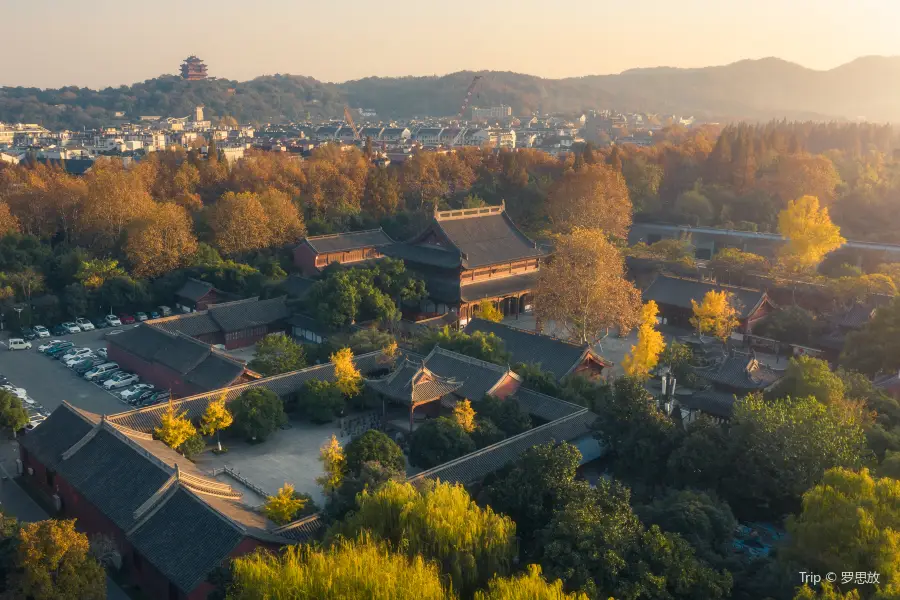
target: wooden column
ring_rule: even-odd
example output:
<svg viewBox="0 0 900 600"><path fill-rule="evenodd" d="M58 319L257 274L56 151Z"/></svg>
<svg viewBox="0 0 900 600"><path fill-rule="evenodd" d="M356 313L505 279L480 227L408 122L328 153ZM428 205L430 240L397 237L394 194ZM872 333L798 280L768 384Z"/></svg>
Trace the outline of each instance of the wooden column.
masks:
<svg viewBox="0 0 900 600"><path fill-rule="evenodd" d="M410 436L413 432L413 416L415 405L411 404L410 406L409 419L409 430Z"/></svg>

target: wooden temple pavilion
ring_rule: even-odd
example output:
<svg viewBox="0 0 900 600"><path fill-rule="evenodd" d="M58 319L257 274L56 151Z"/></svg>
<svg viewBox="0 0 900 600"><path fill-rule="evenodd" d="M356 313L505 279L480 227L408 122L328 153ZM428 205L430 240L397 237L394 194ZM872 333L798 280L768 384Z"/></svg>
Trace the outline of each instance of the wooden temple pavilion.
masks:
<svg viewBox="0 0 900 600"><path fill-rule="evenodd" d="M476 313L478 304L485 299L494 302L505 315L516 315L532 305L532 293L536 283L541 259L547 254L515 226L503 204L496 206L435 212L433 220L423 232L408 242L393 244L382 249L383 254L404 260L407 267L421 275L429 293L429 299L420 306L420 313L436 315L452 312L458 313L460 326L464 326Z"/></svg>
<svg viewBox="0 0 900 600"><path fill-rule="evenodd" d="M417 363L407 358L390 374L386 378L370 381L369 385L388 399L409 406L409 431L413 432L414 414L416 407L438 401L454 393L462 386L462 382L449 377L442 377L429 370L422 361Z"/></svg>

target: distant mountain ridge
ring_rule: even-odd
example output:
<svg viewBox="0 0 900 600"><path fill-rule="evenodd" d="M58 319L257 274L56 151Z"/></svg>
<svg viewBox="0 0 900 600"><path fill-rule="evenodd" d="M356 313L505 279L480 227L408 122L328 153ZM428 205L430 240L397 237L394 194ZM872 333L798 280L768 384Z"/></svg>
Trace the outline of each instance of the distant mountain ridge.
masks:
<svg viewBox="0 0 900 600"><path fill-rule="evenodd" d="M462 72L430 77L371 77L337 84L325 83L306 77L287 75L266 76L243 82L218 79L191 83L174 76L165 76L128 86L100 90L72 87L46 90L15 87L0 87L0 122L39 122L49 127L87 128L108 122L118 110L131 116L148 115L176 116L189 114L193 106L203 103L211 115L232 115L245 122L299 121L309 114L314 117L340 116L344 104L375 109L382 118L456 115L466 88L476 74L483 75L471 104L478 106L510 104L515 114L545 113L575 113L597 108L690 115L711 120L766 120L774 118L827 120L861 118L879 122L900 120L900 57L870 56L821 72L776 58L741 61L727 65L698 68L663 67L630 69L619 74L550 79L503 71Z"/></svg>

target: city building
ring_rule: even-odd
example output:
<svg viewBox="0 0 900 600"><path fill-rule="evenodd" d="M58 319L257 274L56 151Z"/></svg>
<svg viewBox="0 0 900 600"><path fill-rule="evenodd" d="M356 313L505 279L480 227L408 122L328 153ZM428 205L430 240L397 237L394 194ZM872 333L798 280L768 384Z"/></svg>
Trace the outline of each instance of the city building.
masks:
<svg viewBox="0 0 900 600"><path fill-rule="evenodd" d="M180 68L182 78L191 81L205 80L208 76L207 71L207 67L198 56L192 55L185 59Z"/></svg>
<svg viewBox="0 0 900 600"><path fill-rule="evenodd" d="M502 105L486 108L472 107L472 120L476 121L481 120L502 119L509 118L512 114L512 107L500 104Z"/></svg>

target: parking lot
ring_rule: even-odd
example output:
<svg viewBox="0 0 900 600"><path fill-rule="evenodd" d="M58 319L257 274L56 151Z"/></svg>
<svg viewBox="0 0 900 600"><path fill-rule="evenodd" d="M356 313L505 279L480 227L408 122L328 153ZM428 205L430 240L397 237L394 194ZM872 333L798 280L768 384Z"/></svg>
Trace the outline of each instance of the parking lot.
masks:
<svg viewBox="0 0 900 600"><path fill-rule="evenodd" d="M9 351L5 341L0 341L0 374L5 375L16 388L25 388L28 396L44 408L47 412L51 412L65 400L76 407L99 414L113 414L125 411L131 408L100 387L83 379L60 362L38 352L37 347L51 339L59 339L73 342L76 347L87 347L93 349L106 348L105 335L114 329L103 329L56 337L32 340L32 349Z"/></svg>

